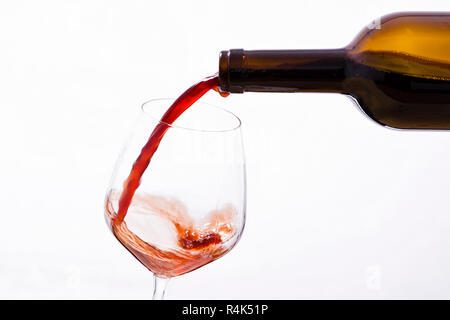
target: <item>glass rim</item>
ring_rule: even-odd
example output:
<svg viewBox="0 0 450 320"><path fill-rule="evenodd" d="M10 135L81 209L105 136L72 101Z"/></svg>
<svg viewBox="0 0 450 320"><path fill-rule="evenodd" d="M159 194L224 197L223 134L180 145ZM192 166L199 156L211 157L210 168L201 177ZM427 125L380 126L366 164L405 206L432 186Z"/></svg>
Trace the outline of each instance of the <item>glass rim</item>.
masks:
<svg viewBox="0 0 450 320"><path fill-rule="evenodd" d="M141 111L148 117L159 123L165 124L167 126L171 128L181 129L196 132L210 133L214 133L229 132L237 130L241 128L242 122L239 117L232 112L226 109L209 103L198 101L193 104L198 104L214 108L230 115L236 120L236 124L230 128L224 129L205 129L191 128L187 126L178 125L170 124L161 120L161 119L153 115L145 107L154 102L162 101L166 100L167 101L175 101L177 98L155 98L146 101L141 104Z"/></svg>

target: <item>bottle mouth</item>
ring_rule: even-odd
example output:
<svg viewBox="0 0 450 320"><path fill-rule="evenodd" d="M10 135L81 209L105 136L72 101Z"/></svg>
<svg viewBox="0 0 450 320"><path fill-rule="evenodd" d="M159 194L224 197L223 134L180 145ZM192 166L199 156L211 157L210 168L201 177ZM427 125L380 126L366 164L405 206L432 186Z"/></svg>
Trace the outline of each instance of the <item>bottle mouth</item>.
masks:
<svg viewBox="0 0 450 320"><path fill-rule="evenodd" d="M229 50L221 51L219 57L219 90L223 92L230 93L244 93L244 87L240 83L239 79L245 74L244 70L245 56L243 49L231 49Z"/></svg>

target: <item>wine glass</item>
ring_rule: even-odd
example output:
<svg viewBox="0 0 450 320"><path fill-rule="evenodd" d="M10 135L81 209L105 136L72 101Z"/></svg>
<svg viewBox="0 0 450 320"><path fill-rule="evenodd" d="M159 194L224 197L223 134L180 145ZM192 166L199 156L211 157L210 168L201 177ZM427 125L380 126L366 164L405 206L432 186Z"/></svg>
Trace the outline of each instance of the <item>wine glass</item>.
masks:
<svg viewBox="0 0 450 320"><path fill-rule="evenodd" d="M230 112L218 107L198 102L188 109L172 124L168 128L141 179L140 185L133 196L127 212L123 219L117 218L120 197L124 189L124 182L128 177L134 163L155 127L162 124L159 120L175 99L156 99L144 103L137 122L134 127L116 164L106 196L105 207L105 218L110 229L118 241L139 261L154 274L154 288L153 299L163 299L168 280L201 267L219 258L231 250L239 240L245 224L246 192L245 163L239 118Z"/></svg>

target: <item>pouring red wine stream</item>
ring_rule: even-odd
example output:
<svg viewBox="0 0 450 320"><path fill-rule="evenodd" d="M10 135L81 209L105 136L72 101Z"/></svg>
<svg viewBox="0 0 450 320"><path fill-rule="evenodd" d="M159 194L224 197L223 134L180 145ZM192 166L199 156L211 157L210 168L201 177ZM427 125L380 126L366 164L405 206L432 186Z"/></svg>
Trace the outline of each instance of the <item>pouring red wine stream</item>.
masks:
<svg viewBox="0 0 450 320"><path fill-rule="evenodd" d="M132 199L140 183L142 176L147 168L164 135L174 121L185 111L211 89L216 90L223 96L229 95L225 93L220 93L218 90L218 76L214 75L204 79L192 86L179 96L162 117L160 121L151 134L147 142L142 149L140 154L134 163L130 173L124 184L123 191L120 197L118 210L116 219L120 222L125 218Z"/></svg>

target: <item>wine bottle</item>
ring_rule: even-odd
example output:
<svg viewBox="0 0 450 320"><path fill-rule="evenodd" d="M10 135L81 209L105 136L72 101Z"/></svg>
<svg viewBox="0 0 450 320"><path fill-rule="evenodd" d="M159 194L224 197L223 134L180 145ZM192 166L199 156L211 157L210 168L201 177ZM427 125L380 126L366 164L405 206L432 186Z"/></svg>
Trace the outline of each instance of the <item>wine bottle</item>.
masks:
<svg viewBox="0 0 450 320"><path fill-rule="evenodd" d="M450 129L450 12L402 12L386 15L376 20L363 29L355 39L345 48L321 50L252 50L234 49L221 52L219 62L219 90L228 93L259 92L329 92L346 94L352 96L364 113L379 124L389 127L403 129Z"/></svg>

